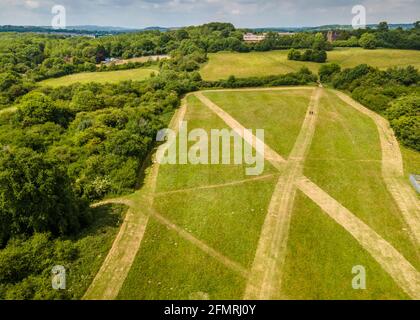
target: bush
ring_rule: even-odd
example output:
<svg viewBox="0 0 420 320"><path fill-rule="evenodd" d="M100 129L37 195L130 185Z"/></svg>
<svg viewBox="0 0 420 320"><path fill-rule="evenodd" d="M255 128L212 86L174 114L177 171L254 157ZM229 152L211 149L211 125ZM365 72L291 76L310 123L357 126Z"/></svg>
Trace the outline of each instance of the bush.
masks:
<svg viewBox="0 0 420 320"><path fill-rule="evenodd" d="M413 117L407 116L403 116L395 120L391 120L391 125L394 130L397 137L403 144L414 149L415 150L420 151L420 116L418 115Z"/></svg>
<svg viewBox="0 0 420 320"><path fill-rule="evenodd" d="M325 50L311 49L305 50L303 54L298 50L295 49L291 49L288 54L288 59L290 60L303 61L310 61L320 63L324 63L327 59L327 54Z"/></svg>
<svg viewBox="0 0 420 320"><path fill-rule="evenodd" d="M41 232L50 232L56 235L68 234L79 230L82 224L86 222L86 209L81 201L76 198L71 187L70 181L65 171L59 166L58 162L28 149L7 149L0 153L0 196L1 200L0 205L0 246L6 242L11 236Z"/></svg>
<svg viewBox="0 0 420 320"><path fill-rule="evenodd" d="M337 64L335 63L331 64L322 65L319 70L319 76L321 81L324 82L330 82L333 76L341 71L341 67Z"/></svg>
<svg viewBox="0 0 420 320"><path fill-rule="evenodd" d="M377 40L375 35L371 33L364 33L361 37L359 41L359 44L362 48L367 49L376 49L377 45Z"/></svg>
<svg viewBox="0 0 420 320"><path fill-rule="evenodd" d="M403 116L415 116L420 115L420 96L412 94L414 95L405 96L398 99L392 102L387 110L386 114L390 120L394 120L399 118Z"/></svg>
<svg viewBox="0 0 420 320"><path fill-rule="evenodd" d="M43 124L49 122L53 122L65 126L71 118L71 113L57 105L53 101L49 96L39 92L32 92L23 97L19 105L18 104L15 120L25 127L26 127L38 124Z"/></svg>

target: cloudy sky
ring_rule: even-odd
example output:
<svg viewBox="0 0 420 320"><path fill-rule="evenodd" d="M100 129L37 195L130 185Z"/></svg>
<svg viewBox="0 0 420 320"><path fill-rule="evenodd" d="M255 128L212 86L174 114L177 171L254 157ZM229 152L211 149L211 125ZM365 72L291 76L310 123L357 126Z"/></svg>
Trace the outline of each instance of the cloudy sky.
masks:
<svg viewBox="0 0 420 320"><path fill-rule="evenodd" d="M200 24L213 21L233 22L237 27L260 27L311 26L327 24L351 24L352 18L352 7L358 4L365 5L367 12L367 23L376 23L384 20L394 23L412 22L420 20L420 0L0 0L0 25L8 24L15 25L51 25L52 15L51 10L54 5L62 5L66 8L67 18L67 25L93 25L135 27L159 26L170 27Z"/></svg>

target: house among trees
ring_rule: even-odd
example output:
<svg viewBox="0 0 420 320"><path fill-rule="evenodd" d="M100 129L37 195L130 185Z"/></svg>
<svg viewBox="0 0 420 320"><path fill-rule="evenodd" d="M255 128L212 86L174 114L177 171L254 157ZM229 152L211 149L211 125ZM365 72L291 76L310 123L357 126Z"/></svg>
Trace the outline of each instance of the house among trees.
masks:
<svg viewBox="0 0 420 320"><path fill-rule="evenodd" d="M266 35L268 34L264 33L260 35L255 34L251 33L246 33L245 35L244 33L243 40L246 42L259 42L263 41L266 37Z"/></svg>
<svg viewBox="0 0 420 320"><path fill-rule="evenodd" d="M243 40L246 42L252 43L264 41L268 33L258 34L250 33L246 33L245 35L244 33ZM290 36L294 34L295 33L287 32L279 32L278 35L281 36Z"/></svg>
<svg viewBox="0 0 420 320"><path fill-rule="evenodd" d="M279 32L278 35L281 36L291 36L295 34L296 33L290 32Z"/></svg>

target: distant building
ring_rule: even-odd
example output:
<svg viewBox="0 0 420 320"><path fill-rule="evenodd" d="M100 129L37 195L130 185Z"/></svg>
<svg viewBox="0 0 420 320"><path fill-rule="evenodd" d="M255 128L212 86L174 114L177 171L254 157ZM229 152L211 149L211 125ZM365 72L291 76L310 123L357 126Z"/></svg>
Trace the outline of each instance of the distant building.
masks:
<svg viewBox="0 0 420 320"><path fill-rule="evenodd" d="M279 32L278 35L281 36L291 36L295 34L291 32L290 32Z"/></svg>
<svg viewBox="0 0 420 320"><path fill-rule="evenodd" d="M106 58L105 60L100 63L105 64L112 64L112 63L116 64L121 61L120 59L116 58Z"/></svg>
<svg viewBox="0 0 420 320"><path fill-rule="evenodd" d="M245 35L244 33L243 40L246 42L259 42L263 41L266 37L266 33L259 35L251 33L246 33Z"/></svg>
<svg viewBox="0 0 420 320"><path fill-rule="evenodd" d="M327 41L331 43L337 39L338 35L338 33L334 31L328 31L327 36Z"/></svg>
<svg viewBox="0 0 420 320"><path fill-rule="evenodd" d="M246 42L253 43L260 42L266 39L267 33L259 34L250 33L246 33L245 35L244 33L243 40ZM290 36L294 35L294 33L288 32L279 32L278 35L281 36Z"/></svg>

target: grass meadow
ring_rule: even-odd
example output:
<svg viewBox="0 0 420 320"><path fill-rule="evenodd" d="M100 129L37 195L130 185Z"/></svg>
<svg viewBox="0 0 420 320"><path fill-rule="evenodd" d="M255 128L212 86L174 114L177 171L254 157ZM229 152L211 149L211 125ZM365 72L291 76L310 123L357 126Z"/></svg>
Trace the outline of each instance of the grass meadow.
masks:
<svg viewBox="0 0 420 320"><path fill-rule="evenodd" d="M166 218L229 259L247 269L251 266L262 226L276 182L275 169L267 163L264 173L268 178L255 181L249 181L233 185L228 184L252 178L245 175L245 165L221 165L162 165L159 173L155 209ZM212 299L238 299L242 297L246 282L242 276L232 271L215 259L204 253L172 231L153 221L147 228L144 241L118 297L124 299L195 299L204 297ZM188 97L189 108L186 115L189 130L201 128L207 131L211 129L223 129L227 126L193 96ZM227 183L228 185L214 186Z"/></svg>
<svg viewBox="0 0 420 320"><path fill-rule="evenodd" d="M411 241L407 233L407 227L404 222L397 206L383 182L381 168L381 152L378 132L375 124L371 119L348 106L333 94L324 95L321 105L321 112L311 149L305 163L304 174L333 197L366 223L404 255L407 260L415 267L420 270L420 262L419 251Z"/></svg>
<svg viewBox="0 0 420 320"><path fill-rule="evenodd" d="M162 216L246 270L251 269L261 230L279 173L266 162L264 179L233 184L247 178L244 165L162 165L159 172L155 208ZM383 182L381 174L381 150L377 129L372 120L348 106L327 89L321 101L319 118L312 146L304 166L304 174L344 205L394 246L419 270L420 266L419 253L407 235L406 228L397 207ZM274 299L408 299L406 295L382 268L354 238L302 193L298 192L294 206L282 282L282 291ZM247 279L180 236L177 232L162 225L152 217L139 252L119 294L118 299L242 299ZM206 92L204 94L247 128L264 128L266 133L265 142L283 156L287 157L297 137L308 106L312 90L292 90L288 91ZM201 103L195 96L189 95L186 119L189 131L200 127L208 132L212 129L226 129L226 124ZM351 287L352 267L363 264L367 272L367 290L355 290ZM402 149L410 171L418 165L417 155Z"/></svg>
<svg viewBox="0 0 420 320"><path fill-rule="evenodd" d="M206 80L214 80L225 79L232 75L239 77L261 76L281 74L298 71L302 66L306 66L312 71L317 73L321 64L312 62L291 61L287 59L288 50L280 50L278 51L242 53L222 52L209 55L209 62L202 67L201 72L202 77ZM420 67L420 52L415 50L384 49L368 50L360 48L338 48L328 52L328 59L327 63L337 63L343 68L350 68L365 63L378 68L383 69L395 66L405 66L412 65L419 69Z"/></svg>
<svg viewBox="0 0 420 320"><path fill-rule="evenodd" d="M396 285L394 281L358 242L344 229L328 216L314 203L302 193L298 192L294 206L290 230L284 273L282 280L282 295L274 298L279 298L311 300L327 300L332 299L336 300L395 299L407 299L406 294ZM354 290L351 285L353 277L352 268L360 264L366 268L366 290Z"/></svg>
<svg viewBox="0 0 420 320"><path fill-rule="evenodd" d="M296 139L299 133L308 108L312 90L302 90L247 92L212 92L204 93L207 97L222 108L242 124L245 128L261 129L265 129L265 142L278 153L286 159L293 147Z"/></svg>
<svg viewBox="0 0 420 320"><path fill-rule="evenodd" d="M48 86L55 87L66 86L71 85L77 83L88 83L92 82L101 83L117 83L123 81L131 80L136 81L141 81L146 79L150 77L152 73L158 73L158 71L154 69L150 68L137 68L139 69L120 70L116 71L96 72L90 72L74 74L57 78L48 79L38 83L42 86Z"/></svg>

